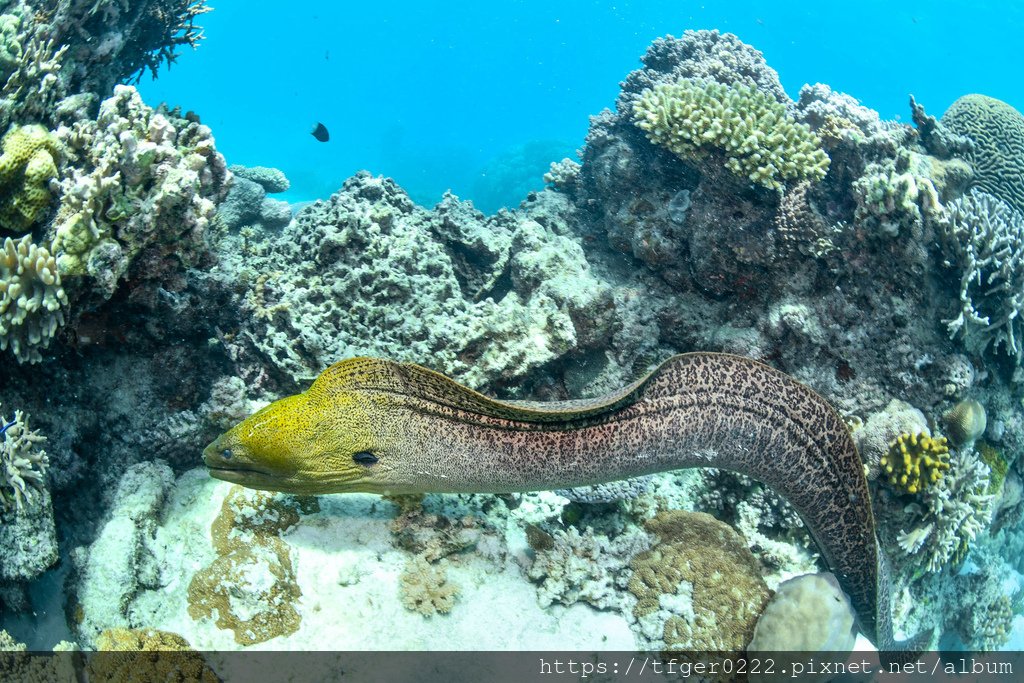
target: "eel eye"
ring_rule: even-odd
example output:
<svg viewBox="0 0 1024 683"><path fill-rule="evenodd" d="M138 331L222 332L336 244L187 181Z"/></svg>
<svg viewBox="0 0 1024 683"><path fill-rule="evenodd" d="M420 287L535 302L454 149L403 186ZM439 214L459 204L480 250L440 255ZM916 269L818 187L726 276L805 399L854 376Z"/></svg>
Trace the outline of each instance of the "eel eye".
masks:
<svg viewBox="0 0 1024 683"><path fill-rule="evenodd" d="M352 457L354 461L359 464L366 466L372 465L378 462L378 458L372 453L368 451L356 452Z"/></svg>
<svg viewBox="0 0 1024 683"><path fill-rule="evenodd" d="M231 459L233 456L232 450L230 449L224 449L221 454L224 459Z"/></svg>

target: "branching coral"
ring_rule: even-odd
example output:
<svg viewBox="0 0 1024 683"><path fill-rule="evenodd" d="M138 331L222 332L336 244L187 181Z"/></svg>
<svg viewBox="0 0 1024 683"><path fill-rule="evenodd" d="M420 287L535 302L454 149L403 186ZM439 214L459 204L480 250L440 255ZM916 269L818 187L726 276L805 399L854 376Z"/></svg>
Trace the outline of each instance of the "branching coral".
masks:
<svg viewBox="0 0 1024 683"><path fill-rule="evenodd" d="M948 204L946 218L939 224L944 246L950 260L960 273L960 292L961 312L956 318L945 321L951 337L962 334L966 348L979 354L990 345L997 347L1001 344L1019 365L1023 355L1024 331L1021 313L1024 309L1024 215L992 195L973 189L970 193Z"/></svg>
<svg viewBox="0 0 1024 683"><path fill-rule="evenodd" d="M409 561L400 577L399 591L402 603L408 609L429 617L439 613L446 614L453 609L460 588L448 579L444 566L432 565L424 558L417 556Z"/></svg>
<svg viewBox="0 0 1024 683"><path fill-rule="evenodd" d="M911 494L916 494L937 482L949 468L949 451L945 437L934 438L924 433L903 433L890 444L889 452L880 459L880 466L890 485Z"/></svg>
<svg viewBox="0 0 1024 683"><path fill-rule="evenodd" d="M821 180L828 170L829 160L818 139L805 124L797 123L788 113L785 106L757 90L745 85L729 86L711 82L684 79L674 84L661 84L643 92L634 106L635 121L653 143L662 145L684 159L700 161L713 152L723 153L726 158L725 167L737 175L772 189L781 189L786 182L806 179Z"/></svg>
<svg viewBox="0 0 1024 683"><path fill-rule="evenodd" d="M46 437L29 428L27 417L20 411L15 411L13 419L8 423L0 414L0 486L0 509L22 508L33 501L33 497L45 486L45 476L49 463L48 456L40 446L46 441Z"/></svg>
<svg viewBox="0 0 1024 683"><path fill-rule="evenodd" d="M932 572L938 572L952 559L963 556L973 539L986 528L992 516L993 496L988 493L990 482L990 469L971 452L958 452L947 473L936 485L925 490L921 503L910 504L907 509L914 517L914 525L909 532L902 530L897 539L899 546L918 564Z"/></svg>
<svg viewBox="0 0 1024 683"><path fill-rule="evenodd" d="M27 235L16 241L6 237L0 252L0 351L10 348L19 363L41 361L40 349L47 348L58 327L64 323L63 308L69 303L61 284L61 280L55 260L46 249L31 242L31 237Z"/></svg>
<svg viewBox="0 0 1024 683"><path fill-rule="evenodd" d="M209 128L166 112L155 111L144 104L134 88L118 85L113 96L102 103L97 121L85 120L57 131L69 155L67 172L61 183L62 202L54 222L53 246L61 273L93 276L101 293L110 297L118 280L144 252L154 259L170 257L187 265L206 247L202 236L215 212L215 202L223 198L228 173L222 156L216 152ZM156 274L142 271L137 275L144 279Z"/></svg>

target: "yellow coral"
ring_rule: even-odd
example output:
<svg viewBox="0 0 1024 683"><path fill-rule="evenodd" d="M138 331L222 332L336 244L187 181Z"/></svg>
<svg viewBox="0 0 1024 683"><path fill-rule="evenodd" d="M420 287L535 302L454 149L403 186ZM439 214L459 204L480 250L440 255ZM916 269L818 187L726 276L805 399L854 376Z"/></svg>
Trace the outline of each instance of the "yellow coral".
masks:
<svg viewBox="0 0 1024 683"><path fill-rule="evenodd" d="M924 488L937 482L950 467L948 443L945 437L934 438L922 432L912 433L903 433L891 443L888 453L881 458L880 464L890 484L908 493L915 494L921 492Z"/></svg>
<svg viewBox="0 0 1024 683"><path fill-rule="evenodd" d="M744 85L730 86L712 82L684 79L674 84L660 84L643 92L634 106L635 125L645 131L650 142L664 146L683 159L701 160L714 150L725 155L725 167L735 174L772 189L781 189L785 182L807 179L819 182L826 174L830 161L819 140L809 127L794 120L783 105L758 90Z"/></svg>
<svg viewBox="0 0 1024 683"><path fill-rule="evenodd" d="M12 127L2 140L3 153L0 157L0 223L4 229L11 231L23 231L42 218L51 202L50 181L57 176L56 159L59 153L56 139L40 124Z"/></svg>
<svg viewBox="0 0 1024 683"><path fill-rule="evenodd" d="M118 629L104 630L97 638L97 653L90 658L88 668L90 680L100 680L115 683L133 683L143 681L154 681L212 683L220 680L210 668L201 653L194 650L186 640L178 634L152 629ZM160 652L161 656L150 656L146 653Z"/></svg>

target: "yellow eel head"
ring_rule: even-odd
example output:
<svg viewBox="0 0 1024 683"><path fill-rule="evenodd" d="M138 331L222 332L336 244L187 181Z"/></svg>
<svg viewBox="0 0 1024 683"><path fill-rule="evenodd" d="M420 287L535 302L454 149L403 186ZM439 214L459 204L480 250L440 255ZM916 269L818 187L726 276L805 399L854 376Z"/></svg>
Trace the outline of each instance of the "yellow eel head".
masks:
<svg viewBox="0 0 1024 683"><path fill-rule="evenodd" d="M375 453L380 451L378 440L370 430L365 407L351 394L336 394L327 405L306 392L278 400L252 415L217 438L204 449L203 457L212 477L256 489L298 494L316 494L352 491L373 491L377 488L370 480L375 471L379 472Z"/></svg>

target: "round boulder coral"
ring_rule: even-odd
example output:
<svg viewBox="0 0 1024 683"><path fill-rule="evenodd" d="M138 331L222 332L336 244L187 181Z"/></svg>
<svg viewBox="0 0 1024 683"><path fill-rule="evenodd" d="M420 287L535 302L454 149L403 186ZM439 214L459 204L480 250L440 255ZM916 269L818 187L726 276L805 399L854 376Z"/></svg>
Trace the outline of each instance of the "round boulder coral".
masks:
<svg viewBox="0 0 1024 683"><path fill-rule="evenodd" d="M1024 211L1024 114L1001 100L978 94L968 94L956 100L941 118L941 123L953 133L968 137L974 144L974 150L967 155L975 173L976 186L1010 204L1018 210Z"/></svg>

